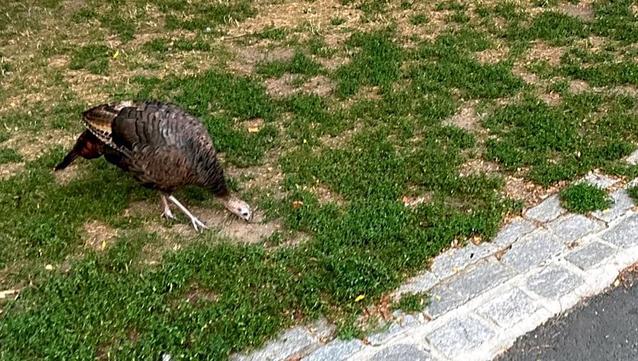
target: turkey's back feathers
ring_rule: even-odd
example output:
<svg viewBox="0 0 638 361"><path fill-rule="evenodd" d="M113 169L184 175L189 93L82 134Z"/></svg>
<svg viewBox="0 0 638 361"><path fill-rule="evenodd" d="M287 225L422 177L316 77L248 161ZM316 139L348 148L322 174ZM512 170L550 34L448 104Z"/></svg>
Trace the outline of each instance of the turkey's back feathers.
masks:
<svg viewBox="0 0 638 361"><path fill-rule="evenodd" d="M145 186L171 192L181 185L195 184L209 188L217 195L225 195L227 191L222 169L218 161L212 141L204 125L195 117L185 112L177 106L156 102L122 102L100 105L86 111L83 118L88 130L113 150L105 152L106 160L129 172Z"/></svg>

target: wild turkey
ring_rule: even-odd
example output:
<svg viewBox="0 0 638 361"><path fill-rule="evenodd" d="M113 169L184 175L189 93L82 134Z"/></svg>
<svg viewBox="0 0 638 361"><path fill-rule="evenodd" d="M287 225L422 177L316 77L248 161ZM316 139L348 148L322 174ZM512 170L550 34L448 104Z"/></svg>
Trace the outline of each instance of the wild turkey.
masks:
<svg viewBox="0 0 638 361"><path fill-rule="evenodd" d="M83 121L87 129L80 135L74 147L54 169L58 171L64 169L79 156L90 160L104 155L105 159L130 174L145 187L160 191L164 217L174 219L168 201L172 202L189 218L196 231L208 227L196 217L171 194L184 185L196 185L210 190L224 205L229 211L246 221L250 221L252 214L250 207L243 201L230 193L227 187L222 168L217 159L212 140L200 120L174 105L151 101L135 102L128 101L95 106L83 113Z"/></svg>

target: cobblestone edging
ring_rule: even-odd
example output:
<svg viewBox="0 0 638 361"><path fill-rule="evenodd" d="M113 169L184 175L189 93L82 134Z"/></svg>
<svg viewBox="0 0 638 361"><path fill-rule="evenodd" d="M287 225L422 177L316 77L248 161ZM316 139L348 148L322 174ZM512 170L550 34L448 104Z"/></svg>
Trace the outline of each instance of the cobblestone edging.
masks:
<svg viewBox="0 0 638 361"><path fill-rule="evenodd" d="M621 270L638 261L638 214L625 189L619 189L610 193L615 202L611 209L593 213L587 216L569 213L560 206L557 195L551 196L504 227L492 242L452 249L436 257L430 270L411 279L396 291L396 295L406 292L427 292L431 297L431 302L423 312L416 314L394 313L395 319L384 332L368 336L366 341L333 339L333 327L323 320L307 327L299 326L285 332L263 348L247 355L234 355L231 359L260 361L291 360L315 361L326 360L403 360L407 361L426 360L448 361L455 360L489 360L512 345L516 338L534 329L552 316L573 306L583 298L599 293L613 282ZM617 182L608 177L589 175L584 180L608 189Z"/></svg>

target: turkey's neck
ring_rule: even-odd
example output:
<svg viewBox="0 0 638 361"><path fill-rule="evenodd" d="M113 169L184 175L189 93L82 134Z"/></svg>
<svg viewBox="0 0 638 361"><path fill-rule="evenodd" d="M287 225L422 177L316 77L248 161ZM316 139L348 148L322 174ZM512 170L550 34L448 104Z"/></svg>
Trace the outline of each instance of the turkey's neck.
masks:
<svg viewBox="0 0 638 361"><path fill-rule="evenodd" d="M200 154L196 163L197 165L197 173L198 183L202 186L208 189L217 197L223 197L229 194L225 180L224 173L218 161L214 149L204 151Z"/></svg>

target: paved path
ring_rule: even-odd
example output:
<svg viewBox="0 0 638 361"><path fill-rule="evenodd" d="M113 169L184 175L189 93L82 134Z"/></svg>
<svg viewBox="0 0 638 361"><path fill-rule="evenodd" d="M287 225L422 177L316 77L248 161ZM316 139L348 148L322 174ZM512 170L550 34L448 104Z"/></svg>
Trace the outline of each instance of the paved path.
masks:
<svg viewBox="0 0 638 361"><path fill-rule="evenodd" d="M534 329L555 315L572 307L585 298L600 293L612 283L620 271L638 260L638 216L633 203L624 189L617 189L615 180L602 176L590 175L584 180L609 190L615 202L611 209L585 216L567 213L560 205L556 195L550 197L504 227L492 242L447 251L436 258L430 270L408 281L396 293L425 291L431 295L431 302L424 312L416 314L393 313L395 318L384 332L368 336L366 340L333 340L334 327L323 321L307 326L300 326L287 331L261 349L246 355L234 355L231 359L260 361L283 360L317 361L322 360L427 360L450 361L490 360L510 347L518 337Z"/></svg>
<svg viewBox="0 0 638 361"><path fill-rule="evenodd" d="M566 315L555 318L518 340L508 352L498 358L498 361L571 361L594 360L633 361L638 360L638 291L638 270L628 275L628 289L624 285L603 294L596 296L575 308Z"/></svg>

